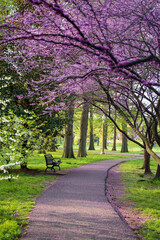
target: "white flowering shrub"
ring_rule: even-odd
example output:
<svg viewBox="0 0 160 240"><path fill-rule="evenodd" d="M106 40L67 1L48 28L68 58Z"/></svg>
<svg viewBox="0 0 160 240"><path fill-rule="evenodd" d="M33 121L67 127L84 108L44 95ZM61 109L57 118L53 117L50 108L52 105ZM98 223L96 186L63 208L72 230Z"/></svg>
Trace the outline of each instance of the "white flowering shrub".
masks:
<svg viewBox="0 0 160 240"><path fill-rule="evenodd" d="M23 116L19 117L14 114L12 110L8 110L10 111L5 114L5 105L6 103L1 101L0 103L1 107L1 111L0 128L0 153L2 157L1 164L2 164L19 161L26 162L29 155L35 148L38 144L39 135L39 131L37 127L35 125L35 120L36 116L32 113L27 111L25 117Z"/></svg>

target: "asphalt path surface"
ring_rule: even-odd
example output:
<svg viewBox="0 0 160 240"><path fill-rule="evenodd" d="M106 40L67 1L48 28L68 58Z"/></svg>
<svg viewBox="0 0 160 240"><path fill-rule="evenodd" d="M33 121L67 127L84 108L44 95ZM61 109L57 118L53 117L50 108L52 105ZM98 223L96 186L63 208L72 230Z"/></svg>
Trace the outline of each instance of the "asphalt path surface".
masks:
<svg viewBox="0 0 160 240"><path fill-rule="evenodd" d="M60 178L47 190L37 199L35 207L31 213L27 235L20 239L29 240L136 240L138 238L125 222L121 219L111 206L105 194L105 181L108 169L122 161L122 159L117 160L112 160L102 161L82 166L71 171L65 176Z"/></svg>

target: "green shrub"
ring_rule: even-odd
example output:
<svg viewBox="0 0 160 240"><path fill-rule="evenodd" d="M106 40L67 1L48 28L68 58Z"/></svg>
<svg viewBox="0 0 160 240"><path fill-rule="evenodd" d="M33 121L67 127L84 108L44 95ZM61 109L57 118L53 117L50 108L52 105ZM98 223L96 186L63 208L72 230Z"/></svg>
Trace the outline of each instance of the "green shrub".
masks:
<svg viewBox="0 0 160 240"><path fill-rule="evenodd" d="M13 240L17 239L21 232L20 226L19 226L15 220L7 220L2 223L0 223L0 240Z"/></svg>

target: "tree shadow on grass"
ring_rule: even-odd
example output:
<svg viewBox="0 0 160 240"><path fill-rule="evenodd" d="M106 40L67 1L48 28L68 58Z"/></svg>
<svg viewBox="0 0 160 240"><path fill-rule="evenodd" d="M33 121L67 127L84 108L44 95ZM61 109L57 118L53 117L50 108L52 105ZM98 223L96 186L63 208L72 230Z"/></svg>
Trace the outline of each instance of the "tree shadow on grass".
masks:
<svg viewBox="0 0 160 240"><path fill-rule="evenodd" d="M53 170L49 170L45 172L45 170L35 169L26 168L24 169L10 169L10 173L13 174L17 174L24 173L29 174L34 176L35 175L40 175L38 174L44 175L48 175L61 176L65 176L68 172L67 170L63 170L57 171L54 172Z"/></svg>

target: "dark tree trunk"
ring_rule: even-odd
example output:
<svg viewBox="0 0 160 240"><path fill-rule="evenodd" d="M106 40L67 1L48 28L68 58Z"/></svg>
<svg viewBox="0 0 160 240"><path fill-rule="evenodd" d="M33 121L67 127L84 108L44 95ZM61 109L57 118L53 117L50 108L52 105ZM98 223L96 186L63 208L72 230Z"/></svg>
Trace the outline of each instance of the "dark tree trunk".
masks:
<svg viewBox="0 0 160 240"><path fill-rule="evenodd" d="M86 147L87 136L88 120L88 116L89 108L88 104L84 104L83 106L81 118L80 133L80 137L79 144L78 155L76 156L81 157L85 157L87 156Z"/></svg>
<svg viewBox="0 0 160 240"><path fill-rule="evenodd" d="M113 142L112 151L116 151L116 144L117 130L115 124L114 126L114 133ZM113 114L115 114L114 119L116 123L117 116L117 113L115 109L115 113Z"/></svg>
<svg viewBox="0 0 160 240"><path fill-rule="evenodd" d="M22 144L22 148L23 148L21 153L23 157L22 158L22 162L20 163L21 169L27 169L27 161L25 161L25 159L27 155L26 154L26 150L24 149L27 149L27 144L28 140L24 140ZM24 161L23 159L24 157Z"/></svg>
<svg viewBox="0 0 160 240"><path fill-rule="evenodd" d="M116 142L117 130L115 125L114 127L114 131L113 144L112 151L116 151Z"/></svg>
<svg viewBox="0 0 160 240"><path fill-rule="evenodd" d="M21 169L28 169L27 166L27 162L21 162L20 165Z"/></svg>
<svg viewBox="0 0 160 240"><path fill-rule="evenodd" d="M94 144L94 140L93 127L93 114L92 107L90 107L90 119L89 117L90 125L90 139L89 150L95 150Z"/></svg>
<svg viewBox="0 0 160 240"><path fill-rule="evenodd" d="M160 179L160 166L159 163L157 167L156 176L154 176L158 179Z"/></svg>
<svg viewBox="0 0 160 240"><path fill-rule="evenodd" d="M126 136L122 133L122 143L121 152L124 152L122 153L127 152L128 152L128 140ZM122 124L122 130L127 133L127 125L124 121Z"/></svg>
<svg viewBox="0 0 160 240"><path fill-rule="evenodd" d="M65 130L64 143L64 149L62 157L67 158L75 158L73 151L73 122L74 108L73 103L72 101L69 107L67 112L68 118L68 122L65 126Z"/></svg>
<svg viewBox="0 0 160 240"><path fill-rule="evenodd" d="M124 152L128 152L128 142L127 138L123 133L122 136L122 143L121 152L124 153Z"/></svg>
<svg viewBox="0 0 160 240"><path fill-rule="evenodd" d="M146 171L143 173L147 174L151 174L152 173L150 167L150 155L144 148L144 161L142 169L143 169Z"/></svg>

